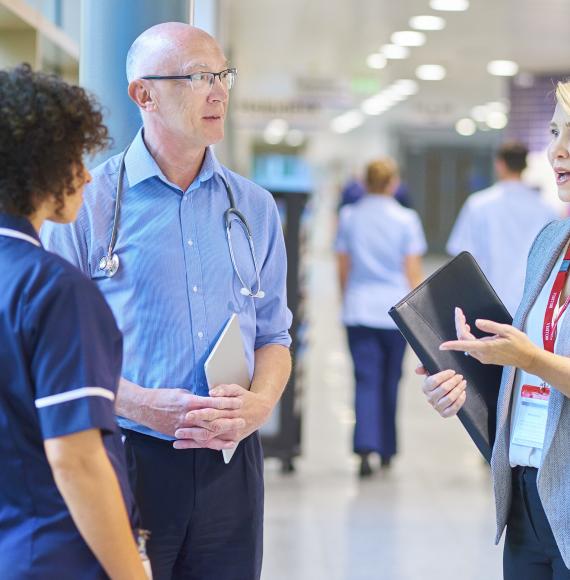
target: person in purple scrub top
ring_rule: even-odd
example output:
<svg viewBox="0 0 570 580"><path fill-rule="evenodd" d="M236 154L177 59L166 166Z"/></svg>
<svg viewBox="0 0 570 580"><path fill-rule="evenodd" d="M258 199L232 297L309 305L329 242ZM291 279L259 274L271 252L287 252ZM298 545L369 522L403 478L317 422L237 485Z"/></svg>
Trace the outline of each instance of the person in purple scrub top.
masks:
<svg viewBox="0 0 570 580"><path fill-rule="evenodd" d="M33 72L27 64L0 72L0 325L0 539L0 579L101 580L107 578L130 580L147 578L135 540L137 522L114 406L122 358L122 338L109 308L95 285L65 260L43 249L38 233L45 219L67 224L75 219L82 203L83 187L91 179L81 157L107 145L107 133L98 104L79 87L69 85L56 77Z"/></svg>

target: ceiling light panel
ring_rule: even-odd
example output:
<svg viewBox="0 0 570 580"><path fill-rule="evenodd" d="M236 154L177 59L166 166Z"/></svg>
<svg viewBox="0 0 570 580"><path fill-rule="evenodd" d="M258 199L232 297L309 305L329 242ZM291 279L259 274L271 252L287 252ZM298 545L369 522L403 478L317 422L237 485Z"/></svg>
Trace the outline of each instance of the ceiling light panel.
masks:
<svg viewBox="0 0 570 580"><path fill-rule="evenodd" d="M384 45L381 49L381 53L388 59L405 59L409 57L410 52L409 48L402 46L391 44L387 44L389 45Z"/></svg>
<svg viewBox="0 0 570 580"><path fill-rule="evenodd" d="M291 129L285 137L285 141L289 146L293 147L297 147L303 144L305 137L304 133L300 130L296 129Z"/></svg>
<svg viewBox="0 0 570 580"><path fill-rule="evenodd" d="M508 123L508 118L506 114L500 111L493 111L488 114L486 121L487 125L492 129L499 130L505 128Z"/></svg>
<svg viewBox="0 0 570 580"><path fill-rule="evenodd" d="M482 123L480 122L485 122L486 119L488 114L488 111L486 107L482 105L478 105L480 106L473 107L470 112L471 117L476 121Z"/></svg>
<svg viewBox="0 0 570 580"><path fill-rule="evenodd" d="M416 68L416 75L420 80L431 81L435 81L442 80L446 75L446 71L444 67L440 65L431 64L422 65Z"/></svg>
<svg viewBox="0 0 570 580"><path fill-rule="evenodd" d="M393 86L398 88L401 94L409 96L413 95L417 93L419 88L418 84L415 80L409 79L400 79L395 82Z"/></svg>
<svg viewBox="0 0 570 580"><path fill-rule="evenodd" d="M514 76L518 73L519 67L517 63L513 61L507 60L495 60L488 63L487 67L487 71L491 74L495 76L508 76L506 77Z"/></svg>
<svg viewBox="0 0 570 580"><path fill-rule="evenodd" d="M386 58L383 54L379 53L373 53L368 56L366 62L368 67L374 69L381 69L385 67L387 62Z"/></svg>
<svg viewBox="0 0 570 580"><path fill-rule="evenodd" d="M446 23L444 19L438 16L428 15L418 15L410 19L409 24L412 29L422 31L434 31L441 30L445 28Z"/></svg>
<svg viewBox="0 0 570 580"><path fill-rule="evenodd" d="M426 41L426 36L422 32L414 31L397 31L392 34L391 38L391 42L396 45L400 46L409 47L418 47L424 45Z"/></svg>
<svg viewBox="0 0 570 580"><path fill-rule="evenodd" d="M331 129L335 132L341 134L346 133L356 128L362 124L364 120L364 117L360 111L356 110L352 110L338 116L331 121Z"/></svg>
<svg viewBox="0 0 570 580"><path fill-rule="evenodd" d="M458 133L463 136L470 136L475 133L477 128L475 123L472 119L468 118L464 118L457 121L455 128Z"/></svg>
<svg viewBox="0 0 570 580"><path fill-rule="evenodd" d="M450 11L455 12L464 11L469 8L469 0L430 0L430 6L433 10L442 11Z"/></svg>

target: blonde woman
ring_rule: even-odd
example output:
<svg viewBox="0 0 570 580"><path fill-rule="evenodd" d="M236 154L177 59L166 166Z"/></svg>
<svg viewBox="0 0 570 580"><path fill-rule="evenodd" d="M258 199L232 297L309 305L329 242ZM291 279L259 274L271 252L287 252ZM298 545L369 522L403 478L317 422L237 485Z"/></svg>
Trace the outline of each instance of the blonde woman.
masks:
<svg viewBox="0 0 570 580"><path fill-rule="evenodd" d="M458 340L441 344L441 349L464 351L484 363L504 365L498 404L496 438L491 462L497 513L497 543L506 527L503 565L505 580L558 580L570 578L570 324L566 313L570 298L570 219L550 223L539 233L529 253L524 293L512 326L485 320L472 321L477 327L491 336L476 340L460 309L455 309ZM570 82L559 84L556 91L557 103L550 127L552 137L548 152L561 201L570 202ZM425 378L423 390L430 402L443 417L454 416L466 400L465 382L450 369ZM416 372L426 374L422 367Z"/></svg>
<svg viewBox="0 0 570 580"><path fill-rule="evenodd" d="M367 193L361 200L341 210L336 246L340 284L343 296L343 321L347 328L348 341L354 365L355 381L355 411L354 452L360 456L360 477L366 477L372 474L369 458L370 453L379 453L382 467L388 467L397 450L396 433L396 416L397 392L405 346L405 341L388 315L388 309L420 282L422 278L421 255L426 251L426 242L420 220L416 212L401 206L393 197L399 183L398 167L392 159L384 158L371 162L366 168L366 183Z"/></svg>

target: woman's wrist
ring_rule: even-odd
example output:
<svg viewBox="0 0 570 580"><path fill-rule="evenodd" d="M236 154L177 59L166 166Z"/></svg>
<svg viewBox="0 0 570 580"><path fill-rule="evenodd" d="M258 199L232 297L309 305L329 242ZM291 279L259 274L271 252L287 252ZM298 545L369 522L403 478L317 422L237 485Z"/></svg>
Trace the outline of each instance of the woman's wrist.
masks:
<svg viewBox="0 0 570 580"><path fill-rule="evenodd" d="M523 370L530 374L541 377L544 367L544 355L549 353L541 348L533 344L524 358L526 358L519 367Z"/></svg>

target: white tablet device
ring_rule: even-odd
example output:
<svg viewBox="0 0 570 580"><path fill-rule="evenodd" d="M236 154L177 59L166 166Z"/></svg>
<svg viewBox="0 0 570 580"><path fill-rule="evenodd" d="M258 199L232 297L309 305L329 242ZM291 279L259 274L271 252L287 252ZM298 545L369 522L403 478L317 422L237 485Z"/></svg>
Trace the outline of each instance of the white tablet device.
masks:
<svg viewBox="0 0 570 580"><path fill-rule="evenodd" d="M237 384L249 390L250 384L250 378L238 316L233 313L204 364L206 378L210 389L220 384ZM234 447L233 449L222 450L225 463L229 462L235 451Z"/></svg>

